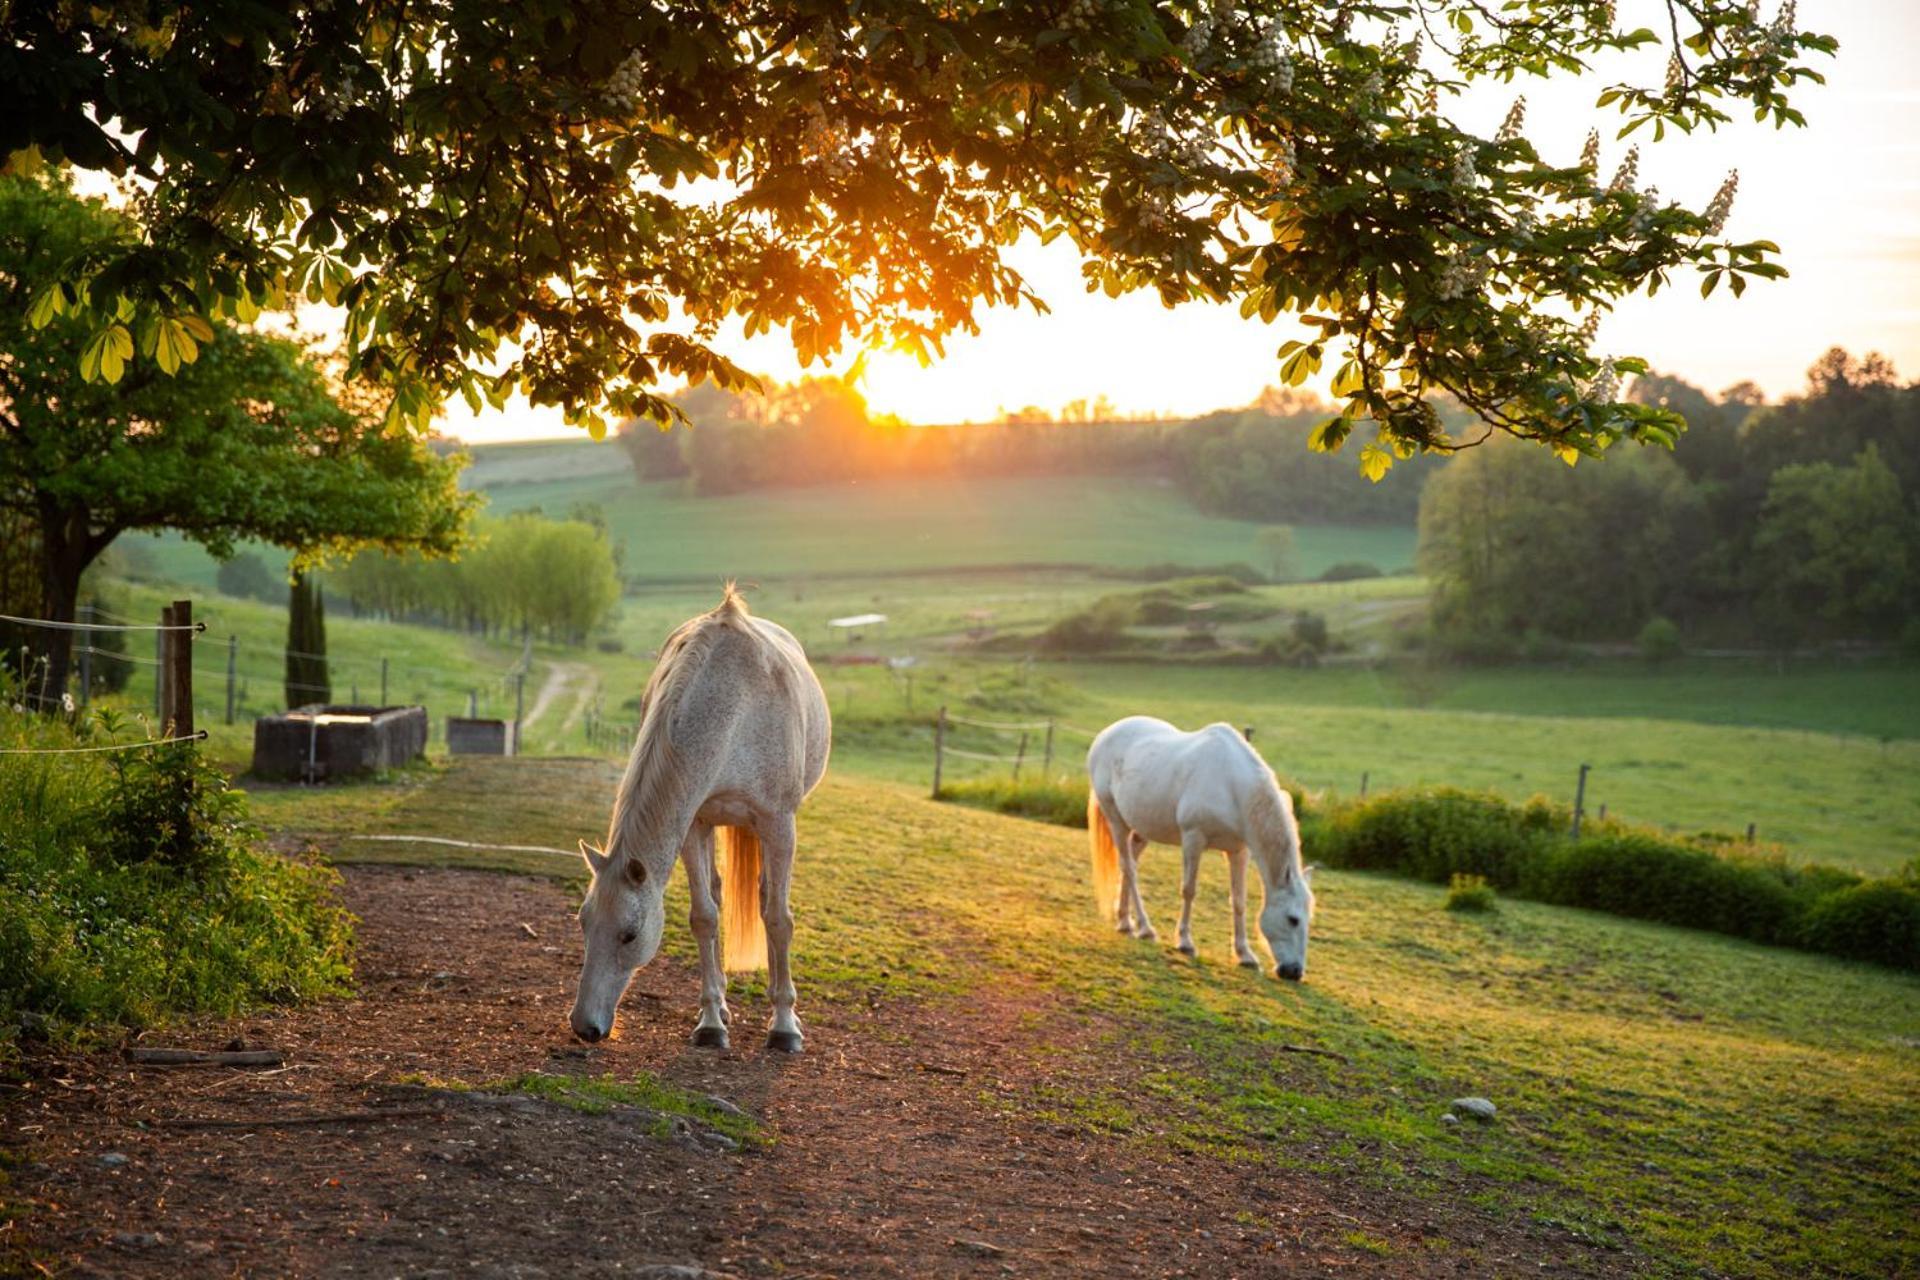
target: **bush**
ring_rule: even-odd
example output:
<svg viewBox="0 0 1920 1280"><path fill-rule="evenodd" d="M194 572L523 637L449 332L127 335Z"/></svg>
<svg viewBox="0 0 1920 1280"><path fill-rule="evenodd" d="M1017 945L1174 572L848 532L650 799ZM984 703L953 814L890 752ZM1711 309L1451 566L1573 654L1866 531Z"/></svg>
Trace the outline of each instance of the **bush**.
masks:
<svg viewBox="0 0 1920 1280"><path fill-rule="evenodd" d="M1920 884L1899 880L1881 880L1854 885L1828 894L1815 901L1805 914L1800 927L1799 944L1812 950L1909 969L1920 968Z"/></svg>
<svg viewBox="0 0 1920 1280"><path fill-rule="evenodd" d="M938 799L1063 826L1085 829L1089 785L1084 777L1016 781L1011 779L976 779L942 785Z"/></svg>
<svg viewBox="0 0 1920 1280"><path fill-rule="evenodd" d="M1305 843L1314 859L1339 867L1401 873L1443 885L1474 876L1507 895L1711 931L1764 943L1793 946L1910 969L1920 969L1920 878L1904 876L1872 881L1836 867L1792 866L1780 855L1764 857L1717 851L1717 845L1612 823L1592 825L1579 841L1569 837L1569 810L1540 799L1519 806L1492 795L1438 789L1395 792L1303 817Z"/></svg>
<svg viewBox="0 0 1920 1280"><path fill-rule="evenodd" d="M1468 912L1484 912L1494 910L1496 903L1496 893L1483 877L1464 873L1456 873L1451 879L1445 903L1446 910Z"/></svg>
<svg viewBox="0 0 1920 1280"><path fill-rule="evenodd" d="M1317 654L1326 651L1329 645L1329 632L1325 617L1310 611L1301 611L1293 618L1290 630L1291 636L1298 646L1312 651Z"/></svg>
<svg viewBox="0 0 1920 1280"><path fill-rule="evenodd" d="M242 798L190 748L180 747L117 768L107 762L150 753L20 758L0 770L0 1057L23 1012L42 1016L54 1034L70 1035L152 1023L185 1012L229 1013L264 1003L291 1001L344 990L350 977L351 919L331 901L336 878L331 870L254 849ZM112 738L113 722L96 719L76 731L54 721L0 713L0 740L11 746L97 745Z"/></svg>
<svg viewBox="0 0 1920 1280"><path fill-rule="evenodd" d="M1319 581L1333 583L1383 577L1382 569L1370 562L1358 561L1342 561L1331 565L1319 575Z"/></svg>
<svg viewBox="0 0 1920 1280"><path fill-rule="evenodd" d="M1679 629L1674 623L1663 617L1654 617L1643 626L1638 635L1636 642L1640 655L1650 663L1657 665L1682 655L1682 644Z"/></svg>

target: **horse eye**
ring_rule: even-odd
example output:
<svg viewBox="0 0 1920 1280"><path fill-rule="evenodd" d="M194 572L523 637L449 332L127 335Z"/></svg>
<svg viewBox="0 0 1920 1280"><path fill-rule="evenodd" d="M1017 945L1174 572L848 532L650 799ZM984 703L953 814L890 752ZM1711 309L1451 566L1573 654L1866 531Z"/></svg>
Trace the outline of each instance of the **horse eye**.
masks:
<svg viewBox="0 0 1920 1280"><path fill-rule="evenodd" d="M619 941L621 946L628 946L635 942L637 938L637 932L630 930L623 933L620 937Z"/></svg>
<svg viewBox="0 0 1920 1280"><path fill-rule="evenodd" d="M1297 927L1301 924L1301 920L1299 916L1291 914L1287 916L1287 921L1290 926Z"/></svg>

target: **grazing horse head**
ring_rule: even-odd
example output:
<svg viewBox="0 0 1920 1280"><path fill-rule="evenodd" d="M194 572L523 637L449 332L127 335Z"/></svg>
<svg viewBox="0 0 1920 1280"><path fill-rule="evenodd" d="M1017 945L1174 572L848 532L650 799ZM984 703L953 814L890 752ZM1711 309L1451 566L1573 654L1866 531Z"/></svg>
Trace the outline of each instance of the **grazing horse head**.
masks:
<svg viewBox="0 0 1920 1280"><path fill-rule="evenodd" d="M580 846L593 878L578 914L586 950L570 1022L574 1034L591 1043L611 1035L617 1007L635 970L651 961L660 947L664 923L663 897L667 875L650 871L643 859L628 851L604 852L582 841Z"/></svg>
<svg viewBox="0 0 1920 1280"><path fill-rule="evenodd" d="M1310 882L1311 868L1302 865L1299 830L1290 795L1268 775L1268 786L1256 787L1248 807L1255 836L1252 848L1260 867L1266 890L1258 924L1274 956L1277 978L1299 982L1305 974L1307 946L1314 903Z"/></svg>
<svg viewBox="0 0 1920 1280"><path fill-rule="evenodd" d="M1259 926L1275 959L1276 977L1297 982L1304 977L1309 930L1313 911L1313 896L1309 882L1311 869L1286 865L1277 884L1269 884L1259 919Z"/></svg>

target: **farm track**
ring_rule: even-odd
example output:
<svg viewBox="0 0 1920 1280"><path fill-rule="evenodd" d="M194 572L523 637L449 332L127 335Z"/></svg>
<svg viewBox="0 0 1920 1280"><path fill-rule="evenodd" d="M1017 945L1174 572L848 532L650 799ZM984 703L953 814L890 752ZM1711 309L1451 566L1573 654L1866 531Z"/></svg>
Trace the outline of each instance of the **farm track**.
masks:
<svg viewBox="0 0 1920 1280"><path fill-rule="evenodd" d="M1170 1150L1047 1113L1061 1089L1130 1096L1151 1115L1144 1077L1161 1063L1113 1050L1114 1036L1014 974L965 999L910 1000L852 991L829 997L802 985L809 1051L790 1060L760 1050L761 999L736 1000L735 1053L689 1048L696 976L665 957L641 974L624 1004L619 1038L590 1050L569 1041L563 1023L580 954L570 895L547 882L480 871L347 868L344 900L361 919L358 997L273 1015L179 1027L155 1041L217 1048L235 1039L284 1051L287 1066L267 1072L132 1068L115 1053L32 1061L26 1087L0 1095L0 1130L17 1161L8 1193L26 1204L32 1245L77 1276L604 1276L648 1262L690 1263L741 1276L1354 1276L1605 1275L1639 1270L1634 1255L1592 1249L1560 1229L1494 1216L1459 1198L1416 1201L1353 1177ZM412 1080L492 1082L532 1071L626 1079L641 1069L741 1106L767 1126L771 1143L732 1154L696 1128L671 1138L649 1137L628 1114L587 1115L526 1097L469 1100L407 1088ZM373 1115L390 1106L389 1118L274 1128L275 1118ZM240 1122L231 1128L167 1127L181 1118ZM962 944L950 961L978 964Z"/></svg>

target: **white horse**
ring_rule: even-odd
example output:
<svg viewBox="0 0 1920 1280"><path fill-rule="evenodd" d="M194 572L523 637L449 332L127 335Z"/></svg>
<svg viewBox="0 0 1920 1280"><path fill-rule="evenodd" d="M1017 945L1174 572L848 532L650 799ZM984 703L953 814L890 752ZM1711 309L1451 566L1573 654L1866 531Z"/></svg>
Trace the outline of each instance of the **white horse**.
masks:
<svg viewBox="0 0 1920 1280"><path fill-rule="evenodd" d="M1191 914L1202 853L1209 848L1225 851L1230 866L1234 951L1242 965L1258 968L1258 958L1248 945L1245 922L1247 862L1250 854L1263 882L1264 900L1258 923L1274 957L1277 977L1296 981L1303 978L1313 899L1291 799L1264 761L1232 726L1218 722L1190 734L1154 717L1136 716L1117 721L1095 737L1087 756L1091 783L1088 816L1096 898L1120 930L1148 940L1156 937L1138 889L1137 860L1149 841L1180 845L1183 853L1183 902L1178 939L1179 950L1192 956Z"/></svg>
<svg viewBox="0 0 1920 1280"><path fill-rule="evenodd" d="M767 1044L773 1050L798 1053L803 1041L788 958L793 926L788 897L796 845L795 812L825 772L832 734L827 701L799 643L782 627L752 615L730 583L719 607L682 625L668 640L643 695L641 729L616 796L605 850L580 842L593 878L579 914L586 954L569 1023L589 1043L611 1034L617 1007L636 968L650 962L660 947L664 919L663 896L677 856L686 866L691 897L690 924L699 948L702 986L695 1045L729 1047L725 971L768 967L772 1013Z"/></svg>

